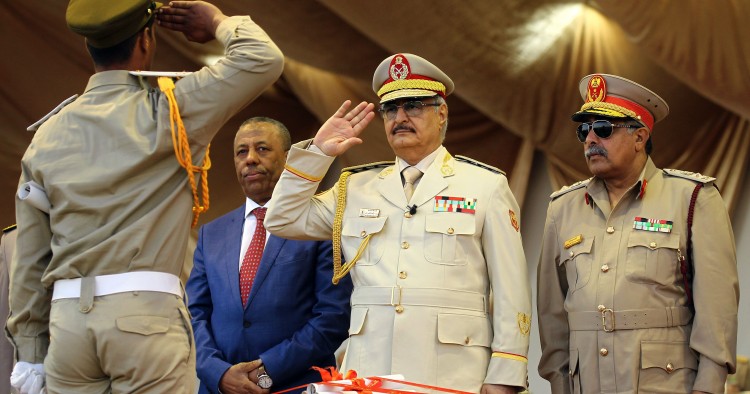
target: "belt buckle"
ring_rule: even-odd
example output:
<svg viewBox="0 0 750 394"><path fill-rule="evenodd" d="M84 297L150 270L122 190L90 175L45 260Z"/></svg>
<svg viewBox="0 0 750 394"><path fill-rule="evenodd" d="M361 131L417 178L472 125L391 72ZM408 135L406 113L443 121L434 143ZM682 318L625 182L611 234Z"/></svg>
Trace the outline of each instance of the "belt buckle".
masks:
<svg viewBox="0 0 750 394"><path fill-rule="evenodd" d="M391 287L391 296L390 305L395 307L400 305L401 304L402 294L402 288L401 286ZM398 294L397 298L398 298L396 302L393 301L396 297L396 289L398 290Z"/></svg>
<svg viewBox="0 0 750 394"><path fill-rule="evenodd" d="M601 311L602 325L602 327L604 332L611 332L615 331L616 327L615 317L614 310L608 308ZM609 330L607 327L607 314L609 313L611 317L611 327Z"/></svg>

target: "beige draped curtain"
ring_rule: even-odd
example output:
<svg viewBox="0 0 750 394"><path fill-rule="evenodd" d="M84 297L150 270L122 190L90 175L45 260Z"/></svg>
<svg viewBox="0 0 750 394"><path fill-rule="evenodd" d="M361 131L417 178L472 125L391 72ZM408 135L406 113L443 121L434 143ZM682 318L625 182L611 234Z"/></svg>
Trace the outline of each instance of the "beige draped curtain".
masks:
<svg viewBox="0 0 750 394"><path fill-rule="evenodd" d="M288 125L296 141L312 137L319 126L345 99L376 101L371 85L372 71L381 60L395 52L412 52L429 59L451 76L456 84L455 94L449 97L449 131L444 145L453 153L469 156L507 171L515 197L523 204L535 151L545 155L553 189L590 177L569 116L581 106L577 82L585 75L596 72L617 74L635 80L658 93L670 104L670 116L655 126L653 159L658 166L700 172L715 177L730 210L736 205L750 150L750 45L750 2L743 0L623 0L505 2L494 0L439 2L422 0L366 2L341 0L298 1L216 0L216 4L227 14L249 14L267 31L288 57L284 74L274 86L224 127L212 144L212 209L200 219L208 221L240 204L243 197L236 181L231 155L234 134L240 122L251 116L263 115L276 118ZM17 0L0 2L0 43L4 60L0 61L0 130L6 141L0 145L0 223L13 223L13 193L18 179L20 158L33 135L24 129L64 99L83 90L92 69L81 38L66 30L64 16L67 0L52 0L40 3ZM157 29L159 38L156 70L193 70L213 61L222 48L188 44L181 36ZM365 142L337 160L336 168L394 158L385 138L382 121L377 117L362 135Z"/></svg>

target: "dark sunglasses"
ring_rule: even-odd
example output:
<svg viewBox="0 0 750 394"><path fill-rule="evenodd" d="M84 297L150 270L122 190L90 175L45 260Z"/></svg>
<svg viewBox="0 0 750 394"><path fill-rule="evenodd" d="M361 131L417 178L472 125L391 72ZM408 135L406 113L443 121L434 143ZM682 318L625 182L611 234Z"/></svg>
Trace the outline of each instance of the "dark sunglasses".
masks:
<svg viewBox="0 0 750 394"><path fill-rule="evenodd" d="M636 125L618 124L613 124L606 120L597 120L590 123L581 123L577 129L577 137L580 142L585 142L588 134L591 130L600 138L604 139L609 138L612 134L614 129L619 128L632 128L637 129L643 126Z"/></svg>
<svg viewBox="0 0 750 394"><path fill-rule="evenodd" d="M378 110L384 119L391 120L395 118L399 108L403 108L404 112L410 117L419 117L422 113L425 106L439 106L442 104L434 103L427 103L417 100L410 100L398 105L391 103L382 104Z"/></svg>

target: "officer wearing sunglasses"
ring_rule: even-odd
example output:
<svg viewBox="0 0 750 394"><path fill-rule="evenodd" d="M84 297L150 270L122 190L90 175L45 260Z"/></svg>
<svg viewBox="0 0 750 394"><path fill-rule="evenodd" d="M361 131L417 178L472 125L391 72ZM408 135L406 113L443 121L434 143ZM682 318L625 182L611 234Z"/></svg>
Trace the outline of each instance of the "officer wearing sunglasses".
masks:
<svg viewBox="0 0 750 394"><path fill-rule="evenodd" d="M379 109L387 138L396 160L346 168L333 189L314 195L319 184L335 157L361 141L358 135L374 116L373 104L362 103L352 109L347 102L320 128L312 142L296 143L289 152L286 167L274 191L264 223L268 231L290 238L334 239L334 279L349 272L355 285L351 298L352 309L349 341L341 369L356 371L359 376L402 374L406 381L475 393L514 393L526 386L531 309L530 289L519 229L518 206L502 171L468 158L452 155L442 144L448 126L448 106L445 99L453 90L453 81L429 61L412 54L396 54L383 60L374 72L372 88L380 98Z"/></svg>
<svg viewBox="0 0 750 394"><path fill-rule="evenodd" d="M738 284L734 238L726 209L713 178L690 172L657 168L650 157L655 124L668 115L668 106L661 97L637 83L615 75L593 74L582 79L578 87L585 104L571 118L578 123L576 134L593 177L562 189L552 194L548 210L538 271L538 303L539 329L543 354L539 367L540 375L550 381L553 393L649 392L723 392L727 374L735 371L737 327Z"/></svg>

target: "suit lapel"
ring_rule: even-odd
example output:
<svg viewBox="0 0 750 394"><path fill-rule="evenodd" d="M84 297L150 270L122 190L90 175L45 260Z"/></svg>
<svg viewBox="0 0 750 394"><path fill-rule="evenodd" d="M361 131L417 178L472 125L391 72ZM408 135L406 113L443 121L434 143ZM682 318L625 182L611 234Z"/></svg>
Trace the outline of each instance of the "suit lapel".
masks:
<svg viewBox="0 0 750 394"><path fill-rule="evenodd" d="M223 248L225 257L221 259L226 273L226 283L228 283L231 293L232 300L241 308L241 299L239 289L239 256L245 253L241 248L242 235L245 217L245 205L236 210L232 216L230 225L226 228L226 232L220 238L226 241L226 247Z"/></svg>
<svg viewBox="0 0 750 394"><path fill-rule="evenodd" d="M280 252L286 240L282 238L270 235L266 243L262 258L254 279L246 308L251 304L267 276L275 263Z"/></svg>

